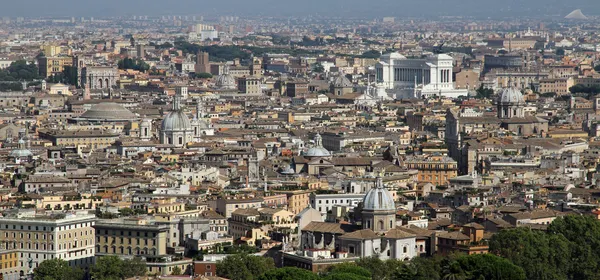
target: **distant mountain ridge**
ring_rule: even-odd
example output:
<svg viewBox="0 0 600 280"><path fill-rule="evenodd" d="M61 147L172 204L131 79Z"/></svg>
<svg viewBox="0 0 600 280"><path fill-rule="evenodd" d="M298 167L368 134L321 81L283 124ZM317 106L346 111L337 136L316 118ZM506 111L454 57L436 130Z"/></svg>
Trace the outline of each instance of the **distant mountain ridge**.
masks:
<svg viewBox="0 0 600 280"><path fill-rule="evenodd" d="M580 9L577 9L570 13L566 16L565 15L565 19L571 19L584 20L588 18L582 13L582 12Z"/></svg>

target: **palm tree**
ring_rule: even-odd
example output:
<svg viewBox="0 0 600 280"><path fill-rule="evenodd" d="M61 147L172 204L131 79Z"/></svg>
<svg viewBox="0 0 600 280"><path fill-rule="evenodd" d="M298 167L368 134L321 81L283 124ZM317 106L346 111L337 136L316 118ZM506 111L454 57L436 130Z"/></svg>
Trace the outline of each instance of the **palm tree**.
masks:
<svg viewBox="0 0 600 280"><path fill-rule="evenodd" d="M445 268L443 274L442 280L463 280L465 279L465 275L462 269L458 263L454 262L449 265L449 267Z"/></svg>

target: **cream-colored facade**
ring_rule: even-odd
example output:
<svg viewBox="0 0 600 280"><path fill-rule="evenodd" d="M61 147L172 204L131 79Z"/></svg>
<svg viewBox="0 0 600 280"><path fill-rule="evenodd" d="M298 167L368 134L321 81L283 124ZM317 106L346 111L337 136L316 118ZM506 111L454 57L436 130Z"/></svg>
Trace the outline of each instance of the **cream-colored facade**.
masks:
<svg viewBox="0 0 600 280"><path fill-rule="evenodd" d="M101 221L96 224L96 247L97 255L118 255L135 256L144 255L157 256L166 255L168 226L149 224L144 218L132 218L130 219L119 219L115 220Z"/></svg>
<svg viewBox="0 0 600 280"><path fill-rule="evenodd" d="M426 156L424 157L417 157L405 161L406 167L410 169L418 170L417 178L418 182L426 182L438 186L446 185L449 179L456 177L458 172L458 166L456 161L446 156Z"/></svg>
<svg viewBox="0 0 600 280"><path fill-rule="evenodd" d="M22 201L23 205L35 205L35 209L45 209L49 210L56 209L61 209L65 210L72 209L95 209L103 203L102 199L98 197L94 197L90 194L86 195L82 195L81 197L76 197L54 196L56 195L48 196L39 196L33 195L27 200Z"/></svg>
<svg viewBox="0 0 600 280"><path fill-rule="evenodd" d="M542 79L539 84L539 93L548 93L553 92L559 95L566 95L570 93L569 89L575 85L575 80L571 77L567 78L544 79Z"/></svg>
<svg viewBox="0 0 600 280"><path fill-rule="evenodd" d="M46 139L52 142L54 146L74 146L72 147L86 146L95 149L105 148L115 143L119 136L119 134L106 131L89 130L91 131L39 131L40 138Z"/></svg>
<svg viewBox="0 0 600 280"><path fill-rule="evenodd" d="M298 190L296 191L276 191L276 193L285 194L287 195L288 206L288 210L295 214L299 213L309 205L309 196L312 191L306 190Z"/></svg>
<svg viewBox="0 0 600 280"><path fill-rule="evenodd" d="M62 56L60 57L42 57L38 58L38 63L39 67L40 75L47 78L57 74L63 73L64 67L69 66L73 66L73 61L72 57L66 56Z"/></svg>
<svg viewBox="0 0 600 280"><path fill-rule="evenodd" d="M3 240L4 249L15 250L19 253L18 261L18 265L23 268L28 265L28 260L32 258L34 267L45 260L59 258L69 262L73 266L86 267L93 263L95 252L94 241L95 231L93 227L96 220L96 216L85 213L66 214L58 213L54 216L35 216L34 214L12 218L0 218L0 236Z"/></svg>
<svg viewBox="0 0 600 280"><path fill-rule="evenodd" d="M96 242L97 256L111 255L126 256L143 256L146 260L147 271L148 275L171 275L175 267L179 267L182 272L188 272L193 260L179 257L167 254L168 236L170 228L169 225L161 224L150 221L145 218L127 218L99 222L96 226Z"/></svg>

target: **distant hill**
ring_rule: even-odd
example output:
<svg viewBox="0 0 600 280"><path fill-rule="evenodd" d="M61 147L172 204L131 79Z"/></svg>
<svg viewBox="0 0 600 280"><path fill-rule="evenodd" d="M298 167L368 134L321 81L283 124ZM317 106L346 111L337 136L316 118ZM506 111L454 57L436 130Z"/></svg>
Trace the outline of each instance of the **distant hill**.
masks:
<svg viewBox="0 0 600 280"><path fill-rule="evenodd" d="M566 16L565 15L565 19L571 19L584 20L588 18L582 13L580 9L577 9L570 13Z"/></svg>

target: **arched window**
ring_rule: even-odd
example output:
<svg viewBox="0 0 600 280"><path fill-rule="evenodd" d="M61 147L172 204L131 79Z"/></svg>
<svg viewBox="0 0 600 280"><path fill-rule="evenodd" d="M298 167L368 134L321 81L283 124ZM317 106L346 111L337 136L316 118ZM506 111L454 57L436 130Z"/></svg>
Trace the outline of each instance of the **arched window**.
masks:
<svg viewBox="0 0 600 280"><path fill-rule="evenodd" d="M404 246L403 249L403 253L407 253L407 246Z"/></svg>
<svg viewBox="0 0 600 280"><path fill-rule="evenodd" d="M384 229L384 224L383 220L380 220L379 223L379 230L383 231Z"/></svg>

